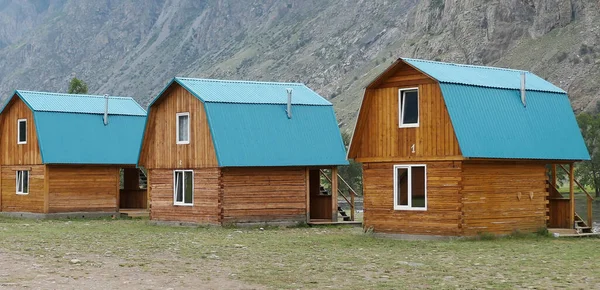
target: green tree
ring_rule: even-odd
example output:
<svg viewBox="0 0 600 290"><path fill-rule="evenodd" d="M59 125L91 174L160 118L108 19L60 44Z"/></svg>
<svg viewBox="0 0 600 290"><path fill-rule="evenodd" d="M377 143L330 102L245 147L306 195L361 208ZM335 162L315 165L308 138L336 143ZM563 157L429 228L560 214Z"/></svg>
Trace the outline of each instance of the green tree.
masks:
<svg viewBox="0 0 600 290"><path fill-rule="evenodd" d="M579 163L575 170L575 174L582 185L594 188L596 197L600 197L600 114L591 114L583 112L576 117L583 137L588 150L590 154L591 160Z"/></svg>
<svg viewBox="0 0 600 290"><path fill-rule="evenodd" d="M68 92L70 94L87 94L88 92L88 87L86 83L82 80L79 79L75 77L73 77L70 82Z"/></svg>
<svg viewBox="0 0 600 290"><path fill-rule="evenodd" d="M362 164L358 163L353 160L349 160L350 165L346 166L340 166L338 169L338 174L360 195L362 195L362 184L363 186L362 177ZM347 132L343 132L342 137L347 151L351 140L351 134ZM341 181L340 186L341 190L347 189L345 185Z"/></svg>

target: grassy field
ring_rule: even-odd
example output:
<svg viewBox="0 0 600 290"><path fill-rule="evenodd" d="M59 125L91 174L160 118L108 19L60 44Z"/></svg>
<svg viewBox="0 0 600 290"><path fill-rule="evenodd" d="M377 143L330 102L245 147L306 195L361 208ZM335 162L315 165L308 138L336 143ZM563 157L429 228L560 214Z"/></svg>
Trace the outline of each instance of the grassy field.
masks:
<svg viewBox="0 0 600 290"><path fill-rule="evenodd" d="M149 224L147 220L59 220L41 221L0 218L0 287L65 288L84 288L88 289L123 288L165 289L170 288L223 288L252 289L257 288L322 289L485 288L533 288L544 289L559 287L587 289L600 288L600 239L557 239L532 235L489 240L406 241L379 238L363 233L360 228L339 227L293 228L200 228L157 226Z"/></svg>

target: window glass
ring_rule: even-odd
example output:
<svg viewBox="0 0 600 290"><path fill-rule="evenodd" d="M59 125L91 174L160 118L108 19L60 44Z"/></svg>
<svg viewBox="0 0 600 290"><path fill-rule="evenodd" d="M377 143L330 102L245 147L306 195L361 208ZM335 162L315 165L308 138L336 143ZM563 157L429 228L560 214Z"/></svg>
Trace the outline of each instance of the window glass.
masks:
<svg viewBox="0 0 600 290"><path fill-rule="evenodd" d="M412 166L411 169L412 176L411 179L412 180L411 185L411 193L412 207L425 208L426 204L425 199L425 167L421 166Z"/></svg>
<svg viewBox="0 0 600 290"><path fill-rule="evenodd" d="M185 183L184 202L190 204L192 203L193 189L193 172L189 171L186 171L184 175L186 176L184 177Z"/></svg>
<svg viewBox="0 0 600 290"><path fill-rule="evenodd" d="M26 120L19 120L18 123L18 143L23 144L27 142L27 124Z"/></svg>
<svg viewBox="0 0 600 290"><path fill-rule="evenodd" d="M397 185L397 205L402 206L408 206L408 169L406 168L397 168L397 173L396 171L397 176L396 180L397 182L396 187Z"/></svg>
<svg viewBox="0 0 600 290"><path fill-rule="evenodd" d="M175 190L175 202L183 202L183 185L184 187L183 178L183 172L181 171L176 171L175 174L175 184L174 182Z"/></svg>
<svg viewBox="0 0 600 290"><path fill-rule="evenodd" d="M178 118L178 142L189 142L189 115L179 115Z"/></svg>
<svg viewBox="0 0 600 290"><path fill-rule="evenodd" d="M418 99L418 90L412 90L410 91L403 91L403 103L402 124L406 125L409 124L419 124Z"/></svg>

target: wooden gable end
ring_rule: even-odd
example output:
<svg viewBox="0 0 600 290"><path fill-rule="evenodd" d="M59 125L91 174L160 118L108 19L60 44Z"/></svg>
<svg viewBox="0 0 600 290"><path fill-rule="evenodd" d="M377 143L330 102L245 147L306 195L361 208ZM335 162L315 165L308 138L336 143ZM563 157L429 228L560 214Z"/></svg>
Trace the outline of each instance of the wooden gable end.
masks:
<svg viewBox="0 0 600 290"><path fill-rule="evenodd" d="M437 82L428 76L402 61L399 60L369 85L366 89L348 156L360 162L374 162L397 161L458 160L462 159L459 147L441 91ZM418 88L419 94L419 126L414 128L399 128L399 90L405 88Z"/></svg>
<svg viewBox="0 0 600 290"><path fill-rule="evenodd" d="M29 107L16 95L14 95L2 113L0 124L1 131L0 134L0 147L2 151L0 155L0 163L3 165L37 165L42 164L42 160L33 113ZM27 134L27 139L25 144L18 144L17 140L18 128L18 120L26 118Z"/></svg>
<svg viewBox="0 0 600 290"><path fill-rule="evenodd" d="M202 102L177 83L173 83L149 109L148 116L140 158L140 164L146 168L155 169L179 169L218 167L215 150L204 106ZM176 140L177 124L177 113L184 113L189 111L190 133L190 144L177 144Z"/></svg>

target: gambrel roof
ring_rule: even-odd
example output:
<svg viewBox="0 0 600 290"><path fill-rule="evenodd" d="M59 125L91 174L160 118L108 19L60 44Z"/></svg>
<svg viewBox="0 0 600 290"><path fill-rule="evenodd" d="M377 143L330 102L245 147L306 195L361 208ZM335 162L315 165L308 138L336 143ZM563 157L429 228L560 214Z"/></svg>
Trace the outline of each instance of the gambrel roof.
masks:
<svg viewBox="0 0 600 290"><path fill-rule="evenodd" d="M108 125L104 125L103 118L105 107L105 100L104 96L64 94L41 92L36 92L16 90L12 98L19 97L32 111L43 164L136 164L141 143L146 115L146 111L134 100L128 97L109 97ZM0 111L0 115L12 99L11 97L4 105Z"/></svg>

